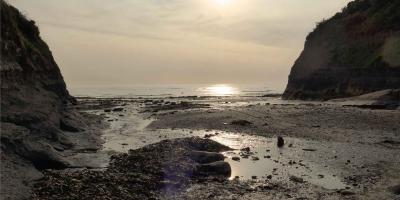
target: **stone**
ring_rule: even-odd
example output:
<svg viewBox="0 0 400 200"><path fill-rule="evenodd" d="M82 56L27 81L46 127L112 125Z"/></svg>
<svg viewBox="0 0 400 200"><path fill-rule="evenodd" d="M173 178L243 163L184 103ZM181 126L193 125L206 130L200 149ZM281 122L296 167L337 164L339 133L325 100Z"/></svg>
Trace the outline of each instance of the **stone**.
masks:
<svg viewBox="0 0 400 200"><path fill-rule="evenodd" d="M347 190L341 190L340 193L341 194L344 196L355 195L355 193L351 191Z"/></svg>
<svg viewBox="0 0 400 200"><path fill-rule="evenodd" d="M248 152L250 152L250 147L245 147L247 148L242 148L241 151Z"/></svg>
<svg viewBox="0 0 400 200"><path fill-rule="evenodd" d="M233 121L229 124L243 126L247 126L253 124L253 123L246 120L235 120Z"/></svg>
<svg viewBox="0 0 400 200"><path fill-rule="evenodd" d="M258 157L254 156L252 156L252 160L254 161L258 161L260 159Z"/></svg>
<svg viewBox="0 0 400 200"><path fill-rule="evenodd" d="M234 156L236 157L232 157L232 160L236 161L240 161L240 157Z"/></svg>
<svg viewBox="0 0 400 200"><path fill-rule="evenodd" d="M231 167L229 164L229 163L222 161L212 162L214 163L203 164L197 165L195 171L193 172L197 175L204 176L220 176L229 177L231 174Z"/></svg>
<svg viewBox="0 0 400 200"><path fill-rule="evenodd" d="M277 146L279 147L283 147L284 145L284 141L283 137L279 136L278 135L277 142Z"/></svg>
<svg viewBox="0 0 400 200"><path fill-rule="evenodd" d="M290 180L297 183L304 183L304 180L302 178L295 176L290 176L289 179Z"/></svg>
<svg viewBox="0 0 400 200"><path fill-rule="evenodd" d="M118 108L114 108L113 111L114 112L120 112L124 110L123 108L119 107Z"/></svg>
<svg viewBox="0 0 400 200"><path fill-rule="evenodd" d="M203 164L206 163L210 163L218 161L224 160L224 158L223 154L214 152L200 151L192 151L188 154L190 154L190 158L196 162Z"/></svg>
<svg viewBox="0 0 400 200"><path fill-rule="evenodd" d="M392 186L388 188L390 192L391 192L396 195L400 195L400 184L394 186Z"/></svg>
<svg viewBox="0 0 400 200"><path fill-rule="evenodd" d="M77 127L78 126L73 124L75 123L71 120L65 119L61 119L60 122L60 129L64 131L71 132L78 132L82 131L81 129Z"/></svg>

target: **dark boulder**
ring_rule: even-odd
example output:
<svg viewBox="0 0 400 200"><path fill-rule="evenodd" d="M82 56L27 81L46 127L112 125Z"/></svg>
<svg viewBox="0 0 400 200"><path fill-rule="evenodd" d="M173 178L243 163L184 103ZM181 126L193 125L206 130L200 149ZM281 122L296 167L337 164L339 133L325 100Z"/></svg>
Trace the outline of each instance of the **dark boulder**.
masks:
<svg viewBox="0 0 400 200"><path fill-rule="evenodd" d="M210 163L218 161L220 161L224 160L224 156L222 154L214 152L198 151L191 151L189 154L191 159L195 161L196 162L204 164L205 163Z"/></svg>
<svg viewBox="0 0 400 200"><path fill-rule="evenodd" d="M216 162L205 164L197 165L194 173L197 175L202 176L220 176L229 177L231 174L231 167L229 164L229 163L222 161L218 161Z"/></svg>

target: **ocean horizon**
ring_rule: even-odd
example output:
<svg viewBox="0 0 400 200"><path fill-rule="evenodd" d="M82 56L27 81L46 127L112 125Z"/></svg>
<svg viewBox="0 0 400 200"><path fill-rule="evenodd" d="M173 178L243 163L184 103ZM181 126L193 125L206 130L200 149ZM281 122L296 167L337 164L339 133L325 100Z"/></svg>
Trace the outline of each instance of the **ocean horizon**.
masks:
<svg viewBox="0 0 400 200"><path fill-rule="evenodd" d="M171 97L194 96L219 96L223 97L236 96L248 96L253 97L271 94L279 94L283 93L283 90L269 88L265 85L247 84L169 84L165 85L133 85L111 86L70 86L69 91L73 96L80 97L96 97L100 98L117 97L126 98L149 97Z"/></svg>

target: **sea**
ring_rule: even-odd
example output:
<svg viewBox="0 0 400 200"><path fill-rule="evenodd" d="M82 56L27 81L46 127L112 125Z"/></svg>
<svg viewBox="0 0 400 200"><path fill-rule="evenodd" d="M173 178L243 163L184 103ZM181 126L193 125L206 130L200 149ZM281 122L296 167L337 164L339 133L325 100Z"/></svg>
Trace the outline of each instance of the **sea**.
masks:
<svg viewBox="0 0 400 200"><path fill-rule="evenodd" d="M204 85L196 84L181 84L177 85L134 85L112 86L71 86L68 88L70 93L74 96L79 97L120 98L127 98L150 97L158 98L169 97L203 96L214 96L229 97L233 96L244 97L253 97L276 94L280 94L284 91L278 89L274 89L264 85L250 85L228 84L202 84Z"/></svg>

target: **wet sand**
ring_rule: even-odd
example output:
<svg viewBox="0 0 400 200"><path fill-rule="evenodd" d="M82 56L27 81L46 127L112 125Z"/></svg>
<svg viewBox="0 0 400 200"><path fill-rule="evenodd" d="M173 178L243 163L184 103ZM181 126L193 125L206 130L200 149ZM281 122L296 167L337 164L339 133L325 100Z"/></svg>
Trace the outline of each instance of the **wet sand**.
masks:
<svg viewBox="0 0 400 200"><path fill-rule="evenodd" d="M100 105L99 100L89 100L93 105L86 108L85 112L103 116L109 125L102 135L104 142L102 150L96 153L86 153L73 155L88 165L84 167L97 168L107 167L111 155L128 152L129 149L138 149L163 140L196 136L209 138L234 149L223 153L232 170L229 181L224 184L213 182L191 184L187 189L176 194L172 197L183 199L263 199L267 198L278 199L302 198L307 199L388 199L399 198L388 188L400 184L400 118L400 110L374 110L346 107L341 105L310 102L287 102L274 98L234 98L230 97L198 98L189 97L172 99L136 99L117 101L110 110ZM276 136L283 136L285 144L281 149L276 146ZM82 101L83 105L88 105L88 101ZM113 112L112 108L122 108Z"/></svg>

